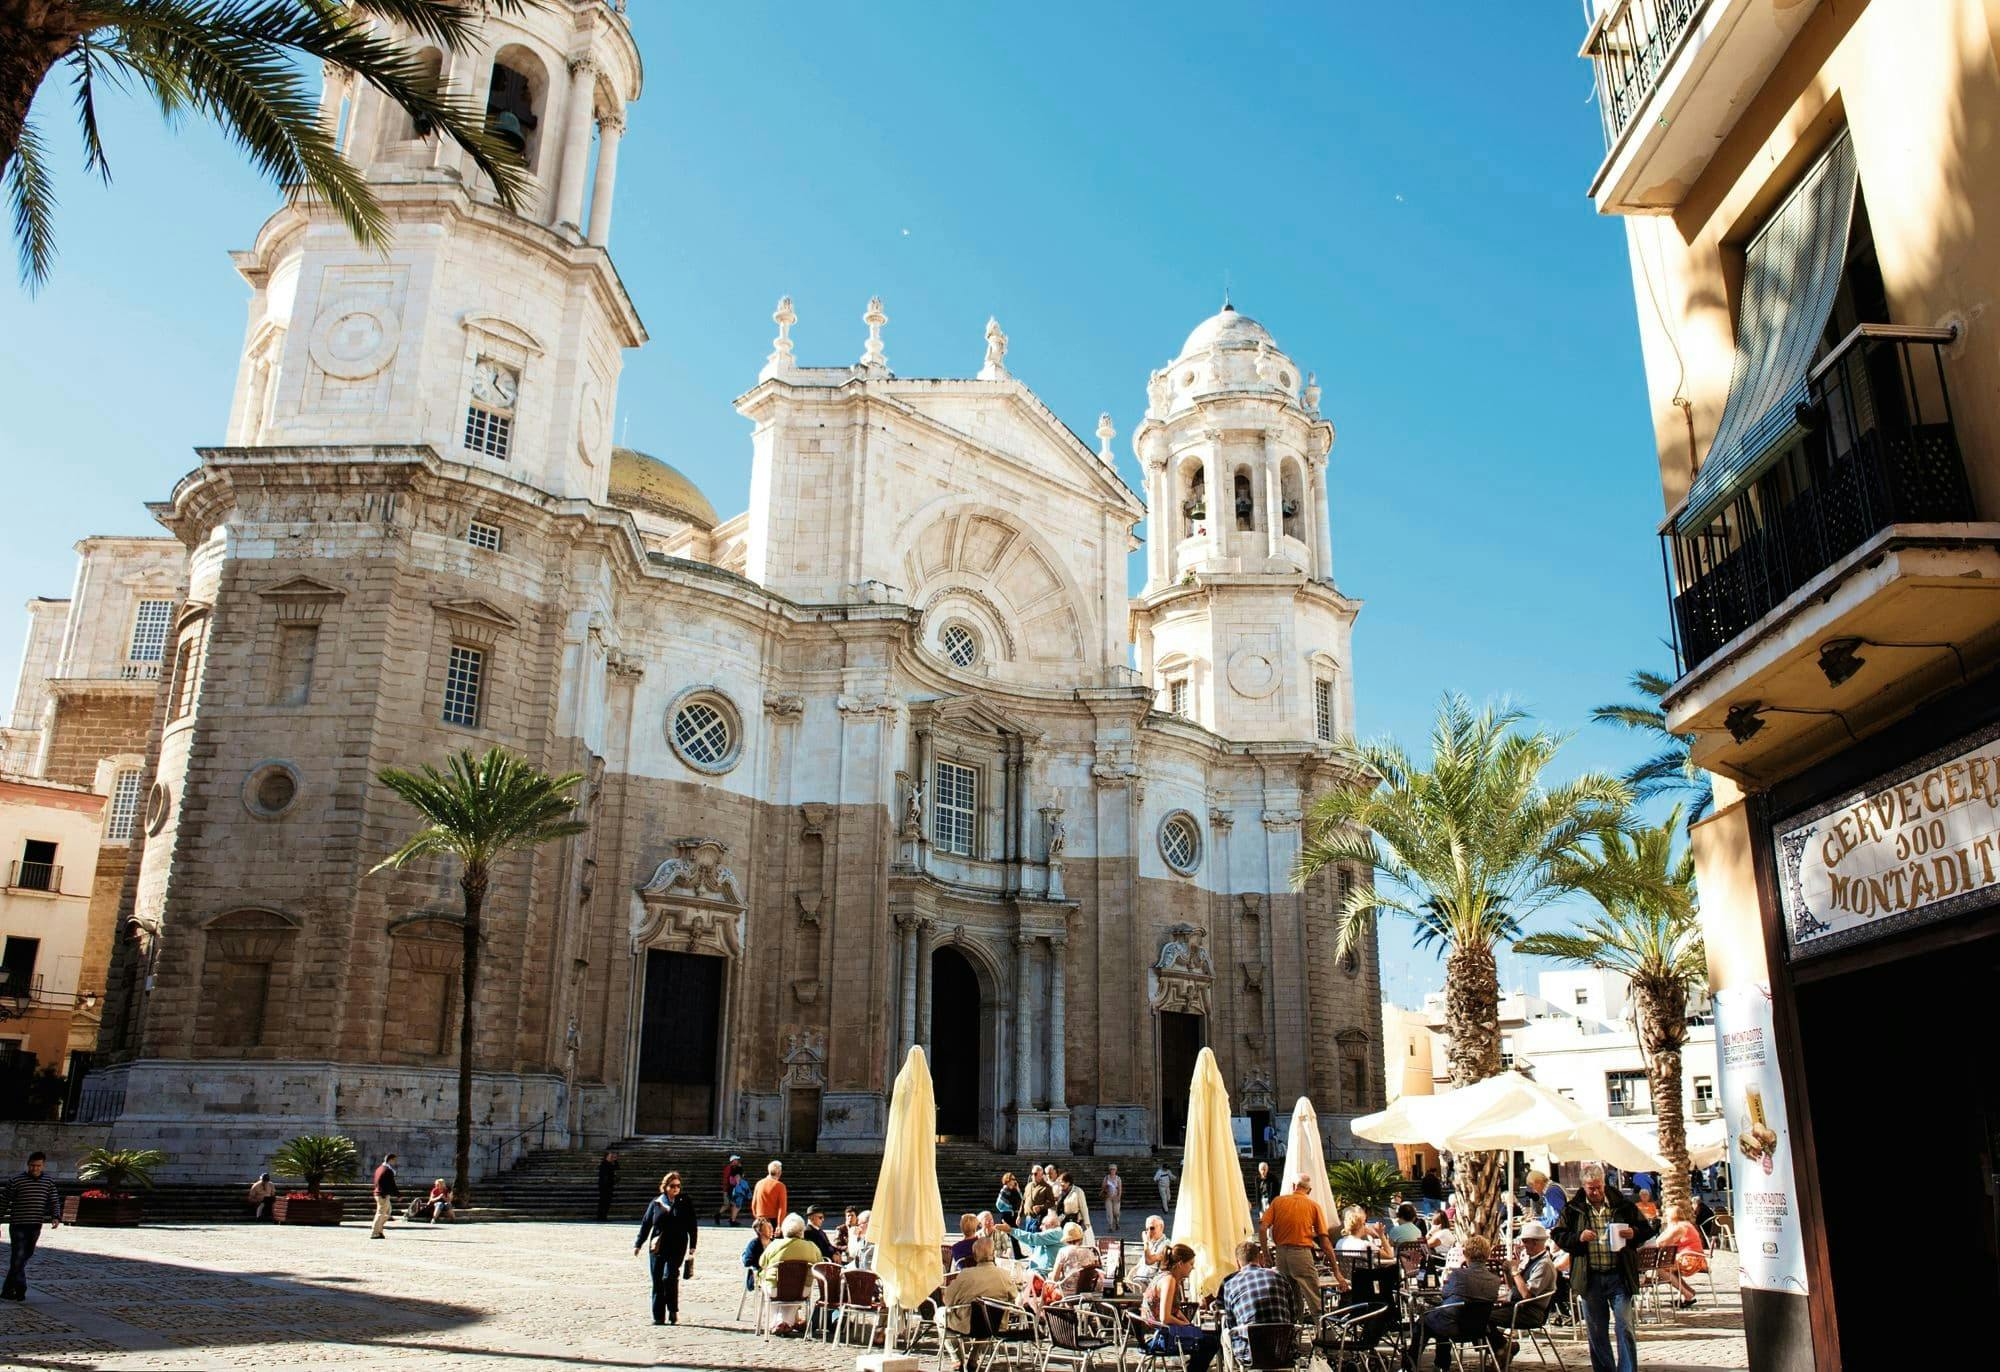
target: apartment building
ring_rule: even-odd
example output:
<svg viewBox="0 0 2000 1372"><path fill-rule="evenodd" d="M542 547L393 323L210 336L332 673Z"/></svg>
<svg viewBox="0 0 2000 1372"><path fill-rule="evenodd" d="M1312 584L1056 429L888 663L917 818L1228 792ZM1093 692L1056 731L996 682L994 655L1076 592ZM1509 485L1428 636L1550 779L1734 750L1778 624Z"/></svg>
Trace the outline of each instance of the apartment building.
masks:
<svg viewBox="0 0 2000 1372"><path fill-rule="evenodd" d="M1670 726L1693 738L1693 760L1718 778L1718 807L1693 832L1719 1036L1722 1107L1730 1126L1751 1360L1756 1369L1869 1367L1907 1339L1907 1311L1880 1294L1879 1165L1891 1155L1922 1157L1925 1209L1952 1219L1926 1234L1927 1294L1940 1311L1987 1309L2000 1291L2000 1225L1992 1182L2000 1124L2000 1074L1931 1044L1984 1041L1983 999L2000 968L2000 699L1992 673L2000 636L2000 212L1993 131L2000 116L1999 7L1987 0L1597 0L1581 52L1593 65L1607 151L1588 187L1599 213L1620 217L1627 237L1663 499L1659 535L1677 679L1664 700ZM1857 1089L1860 1065L1872 1062L1926 1125L1898 1148L1881 1130L1882 1092Z"/></svg>

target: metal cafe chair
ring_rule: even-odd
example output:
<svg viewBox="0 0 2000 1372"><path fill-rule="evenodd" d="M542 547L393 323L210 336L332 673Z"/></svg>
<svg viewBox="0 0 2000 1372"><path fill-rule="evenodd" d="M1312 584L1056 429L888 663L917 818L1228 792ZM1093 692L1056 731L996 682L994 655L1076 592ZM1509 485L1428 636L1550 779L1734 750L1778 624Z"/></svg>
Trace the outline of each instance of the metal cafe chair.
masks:
<svg viewBox="0 0 2000 1372"><path fill-rule="evenodd" d="M1077 1372L1094 1372L1100 1358L1114 1368L1124 1368L1128 1346L1127 1328L1117 1308L1104 1301L1081 1296L1046 1306L1042 1312L1044 1339L1042 1372L1051 1367L1073 1368Z"/></svg>
<svg viewBox="0 0 2000 1372"><path fill-rule="evenodd" d="M814 1290L814 1263L803 1260L780 1261L775 1269L773 1286L767 1293L762 1282L758 1282L757 1328L760 1336L768 1336L771 1328L769 1318L773 1306L790 1304L801 1305L810 1303Z"/></svg>
<svg viewBox="0 0 2000 1372"><path fill-rule="evenodd" d="M1545 1367L1548 1360L1543 1351L1554 1356L1557 1367L1566 1372L1566 1366L1547 1329L1547 1321L1555 1299L1555 1291L1540 1296L1512 1302L1506 1307L1504 1319L1489 1318L1489 1331L1502 1341L1502 1348L1511 1348L1515 1343L1534 1348L1539 1362ZM1495 1349L1492 1355L1505 1367L1512 1367L1516 1354Z"/></svg>
<svg viewBox="0 0 2000 1372"><path fill-rule="evenodd" d="M1370 1306L1355 1306L1325 1311L1320 1318L1314 1341L1316 1350L1334 1372L1342 1372L1351 1367L1364 1372L1393 1372L1401 1366L1401 1352L1392 1346L1383 1346L1395 1314L1392 1309Z"/></svg>
<svg viewBox="0 0 2000 1372"><path fill-rule="evenodd" d="M825 1261L812 1264L813 1302L813 1319L818 1327L816 1332L827 1341L832 1341L833 1313L837 1305L844 1270L838 1262Z"/></svg>
<svg viewBox="0 0 2000 1372"><path fill-rule="evenodd" d="M881 1324L886 1314L880 1300L879 1277L872 1271L850 1269L843 1272L835 1314L841 1342L847 1343L849 1325L857 1320L868 1323L868 1339L872 1346L876 1330Z"/></svg>
<svg viewBox="0 0 2000 1372"><path fill-rule="evenodd" d="M1299 1326L1288 1322L1262 1322L1238 1326L1225 1309L1220 1325L1222 1357L1229 1372L1290 1372L1300 1363ZM1250 1351L1247 1361L1237 1352L1235 1335L1242 1333Z"/></svg>

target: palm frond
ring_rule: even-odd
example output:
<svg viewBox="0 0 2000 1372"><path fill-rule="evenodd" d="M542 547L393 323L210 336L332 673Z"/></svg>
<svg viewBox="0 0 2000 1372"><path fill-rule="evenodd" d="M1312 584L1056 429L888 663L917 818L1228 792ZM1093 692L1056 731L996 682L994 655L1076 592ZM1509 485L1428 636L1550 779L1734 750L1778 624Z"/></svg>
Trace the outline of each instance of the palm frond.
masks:
<svg viewBox="0 0 2000 1372"><path fill-rule="evenodd" d="M12 215L21 274L31 292L38 291L47 279L55 251L53 216L56 203L39 133L32 121L24 123L13 156L6 166L6 191Z"/></svg>
<svg viewBox="0 0 2000 1372"><path fill-rule="evenodd" d="M426 763L416 770L384 769L377 779L411 805L426 824L396 851L377 864L373 871L401 867L420 858L448 855L457 858L469 876L482 875L504 854L582 832L588 826L574 817L575 789L583 779L580 772L551 777L515 755L497 747L477 756L467 750L449 757L443 770Z"/></svg>

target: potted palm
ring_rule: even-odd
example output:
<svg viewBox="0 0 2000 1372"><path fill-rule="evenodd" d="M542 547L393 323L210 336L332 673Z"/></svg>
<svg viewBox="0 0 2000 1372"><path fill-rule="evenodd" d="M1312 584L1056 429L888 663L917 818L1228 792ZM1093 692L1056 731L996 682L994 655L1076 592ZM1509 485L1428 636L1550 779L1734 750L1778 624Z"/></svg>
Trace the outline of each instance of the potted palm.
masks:
<svg viewBox="0 0 2000 1372"><path fill-rule="evenodd" d="M339 1225L343 1216L343 1201L338 1197L321 1194L322 1182L351 1182L358 1172L359 1156L355 1142L343 1136L303 1135L284 1142L269 1159L273 1175L304 1180L306 1191L284 1193L273 1202L272 1219L279 1224Z"/></svg>
<svg viewBox="0 0 2000 1372"><path fill-rule="evenodd" d="M1409 1185L1393 1165L1374 1159L1339 1158L1328 1162L1329 1183L1336 1205L1358 1205L1372 1216L1387 1214L1391 1197Z"/></svg>
<svg viewBox="0 0 2000 1372"><path fill-rule="evenodd" d="M154 1149L92 1149L79 1160L78 1176L89 1188L64 1202L63 1222L88 1227L127 1227L139 1225L143 1219L143 1203L136 1191L152 1188L151 1170L165 1163L165 1153Z"/></svg>

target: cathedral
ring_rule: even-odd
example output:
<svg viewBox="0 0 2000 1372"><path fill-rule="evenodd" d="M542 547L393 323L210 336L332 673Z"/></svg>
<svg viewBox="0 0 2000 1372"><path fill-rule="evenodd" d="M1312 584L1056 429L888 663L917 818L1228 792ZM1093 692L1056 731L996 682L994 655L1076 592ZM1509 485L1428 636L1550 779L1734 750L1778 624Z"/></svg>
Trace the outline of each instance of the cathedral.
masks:
<svg viewBox="0 0 2000 1372"><path fill-rule="evenodd" d="M89 1098L115 1139L164 1147L171 1176L232 1175L284 1136L328 1130L413 1160L449 1158L455 1106L460 919L455 867L372 871L417 825L377 773L499 745L552 772L578 771L584 833L503 865L485 905L474 1112L480 1171L542 1138L587 1147L634 1135L701 1137L778 1151L878 1149L895 1071L913 1042L931 1053L941 1135L1011 1152L1141 1154L1180 1143L1195 1055L1213 1047L1240 1117L1284 1131L1293 1099L1307 1094L1339 1149L1350 1118L1384 1105L1376 947L1334 957L1334 913L1354 872L1293 889L1303 812L1347 775L1329 745L1353 724L1352 599L1335 587L1325 469L1335 434L1314 385L1260 323L1225 304L1133 389L1141 492L1119 478L1108 414L1084 440L1008 370L1006 333L990 320L972 376L899 375L882 300L867 301L848 362L795 357L791 301L779 300L770 356L745 360L749 508L727 518L673 465L613 441L621 361L647 339L610 252L620 135L642 92L641 55L616 7L569 0L519 15L488 14L478 51L424 54L445 81L522 129L533 193L509 211L466 159L373 92L329 79L323 111L397 227L386 256L359 249L324 207L288 202L233 259L249 289L248 321L226 435L150 509L172 537L177 577L133 768L139 770ZM1145 588L1130 595L1127 564L1144 547Z"/></svg>

